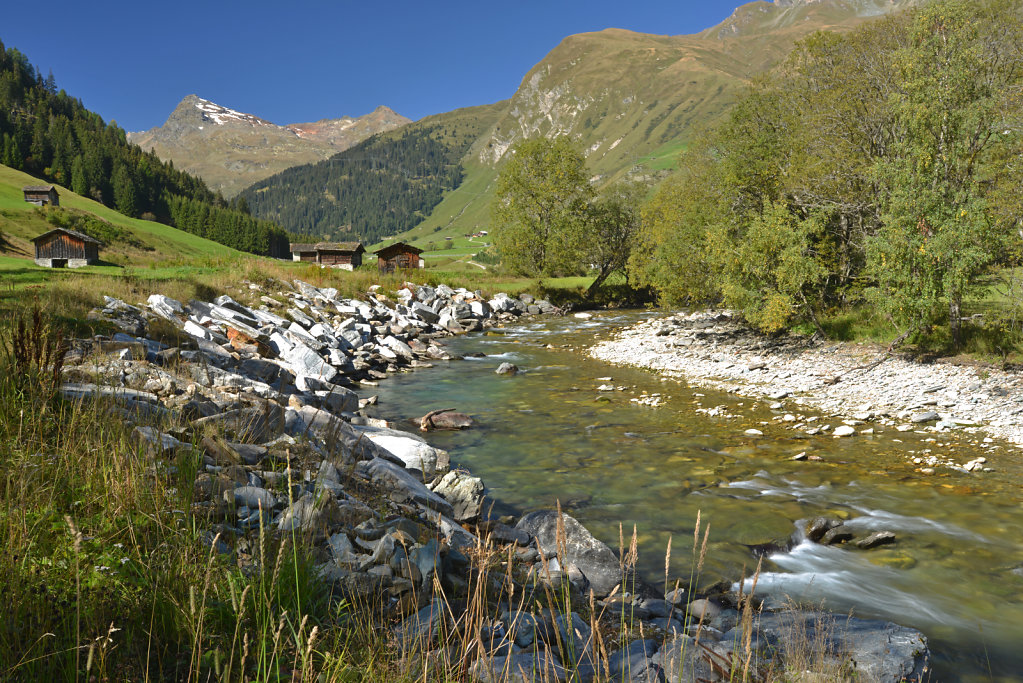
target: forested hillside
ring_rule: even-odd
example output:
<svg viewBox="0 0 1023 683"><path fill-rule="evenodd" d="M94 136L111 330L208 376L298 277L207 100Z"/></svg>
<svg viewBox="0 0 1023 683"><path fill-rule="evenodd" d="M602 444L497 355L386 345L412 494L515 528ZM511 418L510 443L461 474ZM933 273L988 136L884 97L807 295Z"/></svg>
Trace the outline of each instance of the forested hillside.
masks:
<svg viewBox="0 0 1023 683"><path fill-rule="evenodd" d="M643 233L630 265L636 282L657 287L666 303L717 300L742 311L748 322L771 333L802 323L820 328L822 318L865 302L904 336L943 326L956 347L960 341L966 300L984 296L992 273L1014 274L1019 263L1023 137L1023 31L1019 3L1006 0L978 3L954 0L926 4L846 34L818 33L802 41L781 68L751 86L716 133L697 142L682 156L680 172L662 186L644 212ZM1019 329L1019 308L1005 324Z"/></svg>
<svg viewBox="0 0 1023 683"><path fill-rule="evenodd" d="M93 198L125 215L160 221L238 249L272 255L285 254L288 247L288 236L276 225L253 218L244 211L228 206L221 196L209 190L203 181L159 160L156 156L128 143L123 130L85 108L81 101L58 89L52 74L44 78L23 53L0 44L0 163L64 186L81 195Z"/></svg>
<svg viewBox="0 0 1023 683"><path fill-rule="evenodd" d="M441 201L444 192L461 184L464 172L461 161L468 149L490 122L491 107L476 107L428 118L394 132L377 135L322 162L288 169L243 191L240 195L257 217L276 221L290 231L325 238L357 238L369 243L412 228Z"/></svg>

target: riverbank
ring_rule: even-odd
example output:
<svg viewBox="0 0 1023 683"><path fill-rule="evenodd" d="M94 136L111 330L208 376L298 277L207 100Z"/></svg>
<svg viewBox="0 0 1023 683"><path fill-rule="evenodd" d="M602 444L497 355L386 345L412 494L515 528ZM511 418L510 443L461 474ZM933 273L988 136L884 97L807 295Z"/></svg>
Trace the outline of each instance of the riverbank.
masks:
<svg viewBox="0 0 1023 683"><path fill-rule="evenodd" d="M372 384L395 373L449 358L441 337L543 312L547 304L525 297L482 300L472 292L414 287L393 294L373 291L356 301L301 282L271 290L247 285L258 307L226 297L186 304L156 294L139 306L110 298L92 316L124 331L105 337L75 341L62 369L30 350L61 348L43 323L19 332L3 386L9 411L0 425L12 452L3 461L5 537L11 539L0 568L14 624L39 624L49 635L2 631L6 670L31 679L82 668L75 653L88 650L85 673L160 669L168 679L217 675L351 679L350 661L366 663L360 677L383 680L427 680L467 673L476 680L515 680L516 671L539 672L553 680L606 678L717 677L740 665L764 672L813 656L831 670L847 670L851 654L856 667L890 681L927 669L926 642L919 632L882 621L833 621L831 616L776 613L752 622L755 604L721 589L700 593L692 577L663 595L633 583L628 553L616 554L572 518L547 509L516 518L489 519L480 478L450 468L448 456L421 437L365 417L350 383ZM793 619L835 636L821 643L792 640ZM780 662L749 646L751 631L785 653ZM852 653L839 643L849 635L861 638ZM876 646L895 639L898 652ZM41 517L64 523L22 523ZM76 583L68 587L68 561Z"/></svg>
<svg viewBox="0 0 1023 683"><path fill-rule="evenodd" d="M758 335L736 321L729 312L699 312L655 318L639 323L587 349L591 357L611 363L650 369L666 377L681 379L688 384L770 401L774 410L787 413L776 417L790 429L799 429L812 436L829 433L851 437L863 432L924 430L936 434L954 432L975 435L987 449L998 449L992 438L1023 446L1023 380L1019 375L995 369L940 363L920 363L896 355L888 357L878 346L819 341L802 337L771 338ZM927 466L941 465L972 471L985 469L978 462L959 463L952 459L929 454L918 463ZM788 411L817 410L837 419L833 425L803 421Z"/></svg>

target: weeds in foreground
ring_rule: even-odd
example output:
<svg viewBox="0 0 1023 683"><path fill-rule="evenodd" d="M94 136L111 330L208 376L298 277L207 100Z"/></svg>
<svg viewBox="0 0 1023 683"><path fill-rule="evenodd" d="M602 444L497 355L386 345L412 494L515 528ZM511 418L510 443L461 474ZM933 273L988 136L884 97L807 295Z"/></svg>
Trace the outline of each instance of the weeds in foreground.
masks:
<svg viewBox="0 0 1023 683"><path fill-rule="evenodd" d="M251 544L224 553L220 542L233 532L191 501L198 463L192 454L166 460L145 454L114 406L100 402L66 402L58 394L65 339L34 314L13 323L13 333L0 335L0 590L6 613L0 623L0 680L274 681L415 681L510 680L514 675L537 681L629 678L638 664L627 658L613 664L612 653L638 638L655 638L670 650L662 662L669 680L690 682L713 674L730 681L808 680L805 671L823 672L827 680L844 680L820 632L805 635L798 650L787 649L782 665L771 666L750 637L758 615L756 600L747 596L737 605L741 639L724 647L711 636L704 613L688 609L706 559L709 530L698 516L693 536L691 571L684 586L676 582L668 630L652 630L638 618L637 535L619 534L622 582L607 599L598 602L577 587L573 568L556 560L566 557L567 537L561 515L554 548L546 548L530 571L523 570L512 547L500 547L484 533L476 544L449 553L444 562L465 565L445 572L404 559L396 574L411 584L410 591L379 589L339 593L317 573L317 551L300 533L278 533L263 524ZM555 652L568 671L560 669L547 652ZM513 646L528 657L509 658Z"/></svg>

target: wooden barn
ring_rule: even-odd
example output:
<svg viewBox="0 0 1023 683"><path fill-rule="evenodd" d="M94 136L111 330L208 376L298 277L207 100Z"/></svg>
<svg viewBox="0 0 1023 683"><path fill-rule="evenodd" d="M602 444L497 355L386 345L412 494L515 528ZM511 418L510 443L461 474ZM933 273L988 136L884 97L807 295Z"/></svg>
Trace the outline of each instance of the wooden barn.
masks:
<svg viewBox="0 0 1023 683"><path fill-rule="evenodd" d="M301 261L314 263L318 262L317 256L316 245L309 243L291 243L289 247L294 261Z"/></svg>
<svg viewBox="0 0 1023 683"><path fill-rule="evenodd" d="M389 273L395 270L409 270L422 268L424 264L419 256L424 251L401 241L374 252L378 257L378 267L380 272Z"/></svg>
<svg viewBox="0 0 1023 683"><path fill-rule="evenodd" d="M366 250L361 242L340 242L336 243L323 242L316 244L320 264L349 270L353 270L362 265L362 256Z"/></svg>
<svg viewBox="0 0 1023 683"><path fill-rule="evenodd" d="M33 238L36 264L45 267L80 267L96 263L99 258L99 249L102 243L86 234L62 228L58 228Z"/></svg>
<svg viewBox="0 0 1023 683"><path fill-rule="evenodd" d="M48 205L55 206L59 206L59 195L54 185L47 185L45 186L27 186L23 187L24 201L40 206L44 206Z"/></svg>
<svg viewBox="0 0 1023 683"><path fill-rule="evenodd" d="M367 249L359 242L321 242L316 244L302 243L291 243L290 248L292 253L293 261L307 262L349 270L353 270L362 265L362 256Z"/></svg>

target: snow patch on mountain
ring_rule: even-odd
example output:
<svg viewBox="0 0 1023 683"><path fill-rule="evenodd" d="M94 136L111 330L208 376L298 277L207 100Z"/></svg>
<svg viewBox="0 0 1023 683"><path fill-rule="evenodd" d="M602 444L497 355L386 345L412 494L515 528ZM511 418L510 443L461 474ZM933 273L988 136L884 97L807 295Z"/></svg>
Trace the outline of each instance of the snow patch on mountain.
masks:
<svg viewBox="0 0 1023 683"><path fill-rule="evenodd" d="M233 110L201 98L197 98L195 105L197 109L201 111L204 120L209 120L218 125L223 125L229 122L234 122L247 123L253 126L267 126L278 127L276 125L252 115Z"/></svg>

